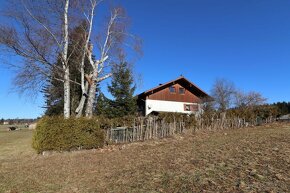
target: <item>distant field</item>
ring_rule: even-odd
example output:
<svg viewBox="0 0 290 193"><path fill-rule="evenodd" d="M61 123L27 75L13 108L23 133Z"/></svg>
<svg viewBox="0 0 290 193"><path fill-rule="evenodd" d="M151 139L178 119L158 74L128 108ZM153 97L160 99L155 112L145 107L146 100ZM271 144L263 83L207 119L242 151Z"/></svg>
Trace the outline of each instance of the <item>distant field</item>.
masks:
<svg viewBox="0 0 290 193"><path fill-rule="evenodd" d="M275 125L264 127L241 129L212 133L200 133L192 135L187 135L155 141L116 146L101 150L90 150L67 153L55 153L44 155L37 155L31 147L31 141L32 131L28 130L15 131L11 132L0 130L0 192L91 192L270 192L290 192L290 124L286 125Z"/></svg>
<svg viewBox="0 0 290 193"><path fill-rule="evenodd" d="M19 129L26 129L28 128L24 126L26 125L20 125L14 124L16 125L0 125L0 132L5 131L7 131L8 128L12 126L13 127L17 127Z"/></svg>

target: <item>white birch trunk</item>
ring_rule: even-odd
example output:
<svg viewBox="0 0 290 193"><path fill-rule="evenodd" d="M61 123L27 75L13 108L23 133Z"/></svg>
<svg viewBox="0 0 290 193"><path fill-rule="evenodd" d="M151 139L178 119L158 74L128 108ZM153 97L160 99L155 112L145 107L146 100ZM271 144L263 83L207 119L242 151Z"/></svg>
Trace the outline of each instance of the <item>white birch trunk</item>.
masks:
<svg viewBox="0 0 290 193"><path fill-rule="evenodd" d="M65 118L69 118L70 116L70 89L69 72L69 67L67 66L65 70L64 79L64 116Z"/></svg>
<svg viewBox="0 0 290 193"><path fill-rule="evenodd" d="M94 61L92 55L93 49L93 45L88 45L93 23L93 20L94 8L96 5L96 1L92 1L92 8L90 18L87 18L89 22L89 26L88 37L86 44L86 50L89 61L93 69L93 73L91 75L91 81L88 83L90 84L86 106L85 112L85 116L91 118L93 114L93 110L94 104L96 97L96 87L97 83L111 76L111 73L108 74L103 76L104 77L99 77L100 74L102 74L104 66L105 61L108 59L108 53L114 43L114 40L112 40L113 33L113 29L112 27L116 21L117 18L119 14L117 10L114 10L114 12L112 12L110 20L107 27L107 30L104 43L101 47L100 49L101 51L101 55L99 60ZM78 116L81 116L85 98L83 96L77 109L78 111ZM82 80L84 81L84 72L81 68ZM84 86L84 82L83 83L82 81L82 89ZM84 67L83 64L82 62L82 67Z"/></svg>
<svg viewBox="0 0 290 193"><path fill-rule="evenodd" d="M85 82L85 75L84 71L85 65L84 67L85 57L87 52L92 53L92 48L89 48L89 42L91 35L92 28L94 15L94 11L97 4L97 2L95 1L91 1L91 8L90 15L87 19L87 20L89 24L88 34L86 38L86 41L84 46L82 58L80 67L81 77L81 82L82 96L78 106L76 110L75 109L76 115L76 117L81 117L82 115L85 103L85 101L88 95L88 81ZM90 59L91 61L91 54L89 54ZM92 66L92 63L91 64Z"/></svg>
<svg viewBox="0 0 290 193"><path fill-rule="evenodd" d="M86 53L89 48L89 43L91 36L92 26L93 24L94 12L96 4L96 2L94 1L91 2L92 9L91 7L90 17L88 18L87 18L89 25L88 33L86 39L83 51L83 55L82 56L80 68L81 74L81 87L83 94L86 94L87 92L87 90L85 90L85 80L84 65ZM91 50L90 52L92 52Z"/></svg>
<svg viewBox="0 0 290 193"><path fill-rule="evenodd" d="M88 56L91 64L93 68L92 84L90 86L89 90L87 103L85 112L85 116L91 118L93 114L93 107L95 100L96 90L96 86L97 82L99 82L111 76L110 74L105 76L101 78L98 77L99 75L103 70L104 63L108 58L107 54L109 50L111 45L109 40L112 33L111 32L111 28L113 25L117 17L117 13L113 13L108 24L106 36L105 41L101 49L101 55L100 60L94 61L93 62L92 54L92 50L87 50L89 51Z"/></svg>
<svg viewBox="0 0 290 193"><path fill-rule="evenodd" d="M62 59L64 74L64 118L69 118L70 116L70 73L67 59L68 57L68 14L69 0L66 0L65 3L64 17L63 32L64 43L63 48Z"/></svg>
<svg viewBox="0 0 290 193"><path fill-rule="evenodd" d="M96 93L96 85L97 81L96 80L96 76L93 76L92 79L92 84L90 86L89 90L87 103L85 112L85 116L89 118L91 118L93 115L93 106L95 101ZM96 68L95 70L94 68L94 74L98 73L97 72Z"/></svg>
<svg viewBox="0 0 290 193"><path fill-rule="evenodd" d="M91 118L93 114L93 109L96 96L96 90L97 92L96 87L97 83L98 83L112 76L112 73L110 73L108 74L103 76L99 78L95 77L93 77L93 81L89 91L88 100L86 107L86 117L87 117ZM97 73L96 69L94 72Z"/></svg>
<svg viewBox="0 0 290 193"><path fill-rule="evenodd" d="M83 111L85 103L85 101L87 97L87 95L85 94L83 94L80 101L78 106L75 112L76 113L76 117L78 117L78 118L82 116ZM85 84L85 92L83 93L87 93L88 91L88 85L89 85L87 81Z"/></svg>

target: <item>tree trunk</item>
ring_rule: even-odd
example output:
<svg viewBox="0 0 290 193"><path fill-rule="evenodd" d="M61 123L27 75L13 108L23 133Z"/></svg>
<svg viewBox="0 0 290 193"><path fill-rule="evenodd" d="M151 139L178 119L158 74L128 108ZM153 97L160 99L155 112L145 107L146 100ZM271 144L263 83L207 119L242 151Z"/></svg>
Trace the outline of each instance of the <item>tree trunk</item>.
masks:
<svg viewBox="0 0 290 193"><path fill-rule="evenodd" d="M86 97L87 99L87 94L86 94L88 91L88 82L85 83L85 87L84 94L82 96L78 106L75 111L76 115L77 118L78 116L78 118L82 116L83 111L85 103Z"/></svg>
<svg viewBox="0 0 290 193"><path fill-rule="evenodd" d="M96 90L96 82L97 81L93 80L91 85L90 86L88 95L88 99L85 112L86 117L91 118L93 114L93 105L95 100Z"/></svg>
<svg viewBox="0 0 290 193"><path fill-rule="evenodd" d="M88 98L85 112L85 116L89 118L91 118L93 114L93 107L95 100L96 94L97 80L98 72L98 68L94 68L93 71L92 81L91 81L89 89Z"/></svg>
<svg viewBox="0 0 290 193"><path fill-rule="evenodd" d="M68 63L68 22L68 14L69 0L66 0L65 4L64 17L64 21L63 26L64 32L63 37L64 41L62 57L62 60L64 72L64 118L69 118L70 116L70 73Z"/></svg>
<svg viewBox="0 0 290 193"><path fill-rule="evenodd" d="M69 68L68 66L65 70L64 79L64 118L69 118L70 116L70 89L69 72Z"/></svg>

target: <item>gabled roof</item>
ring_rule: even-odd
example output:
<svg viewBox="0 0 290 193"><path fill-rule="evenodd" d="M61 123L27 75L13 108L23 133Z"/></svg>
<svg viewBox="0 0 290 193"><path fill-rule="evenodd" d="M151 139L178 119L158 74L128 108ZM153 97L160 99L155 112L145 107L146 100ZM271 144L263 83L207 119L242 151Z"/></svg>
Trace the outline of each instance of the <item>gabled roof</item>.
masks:
<svg viewBox="0 0 290 193"><path fill-rule="evenodd" d="M170 81L155 87L144 92L139 94L138 97L138 98L142 98L151 94L155 93L168 87L177 83L179 84L191 92L198 97L201 98L205 99L206 98L210 100L212 100L210 96L204 91L201 89L196 85L184 77L182 76L179 77L179 78Z"/></svg>

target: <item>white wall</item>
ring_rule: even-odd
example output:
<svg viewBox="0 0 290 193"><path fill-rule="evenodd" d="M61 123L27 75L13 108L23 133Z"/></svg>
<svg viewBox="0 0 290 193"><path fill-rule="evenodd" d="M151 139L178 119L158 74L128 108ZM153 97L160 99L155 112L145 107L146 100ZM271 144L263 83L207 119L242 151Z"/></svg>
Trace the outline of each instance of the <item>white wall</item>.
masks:
<svg viewBox="0 0 290 193"><path fill-rule="evenodd" d="M147 115L154 111L161 112L173 112L190 114L194 112L188 111L184 111L184 104L196 104L198 103L194 103L178 102L172 101L154 100L146 99L145 102L145 115ZM199 104L199 108L200 110L200 106ZM198 113L200 113L199 111Z"/></svg>

